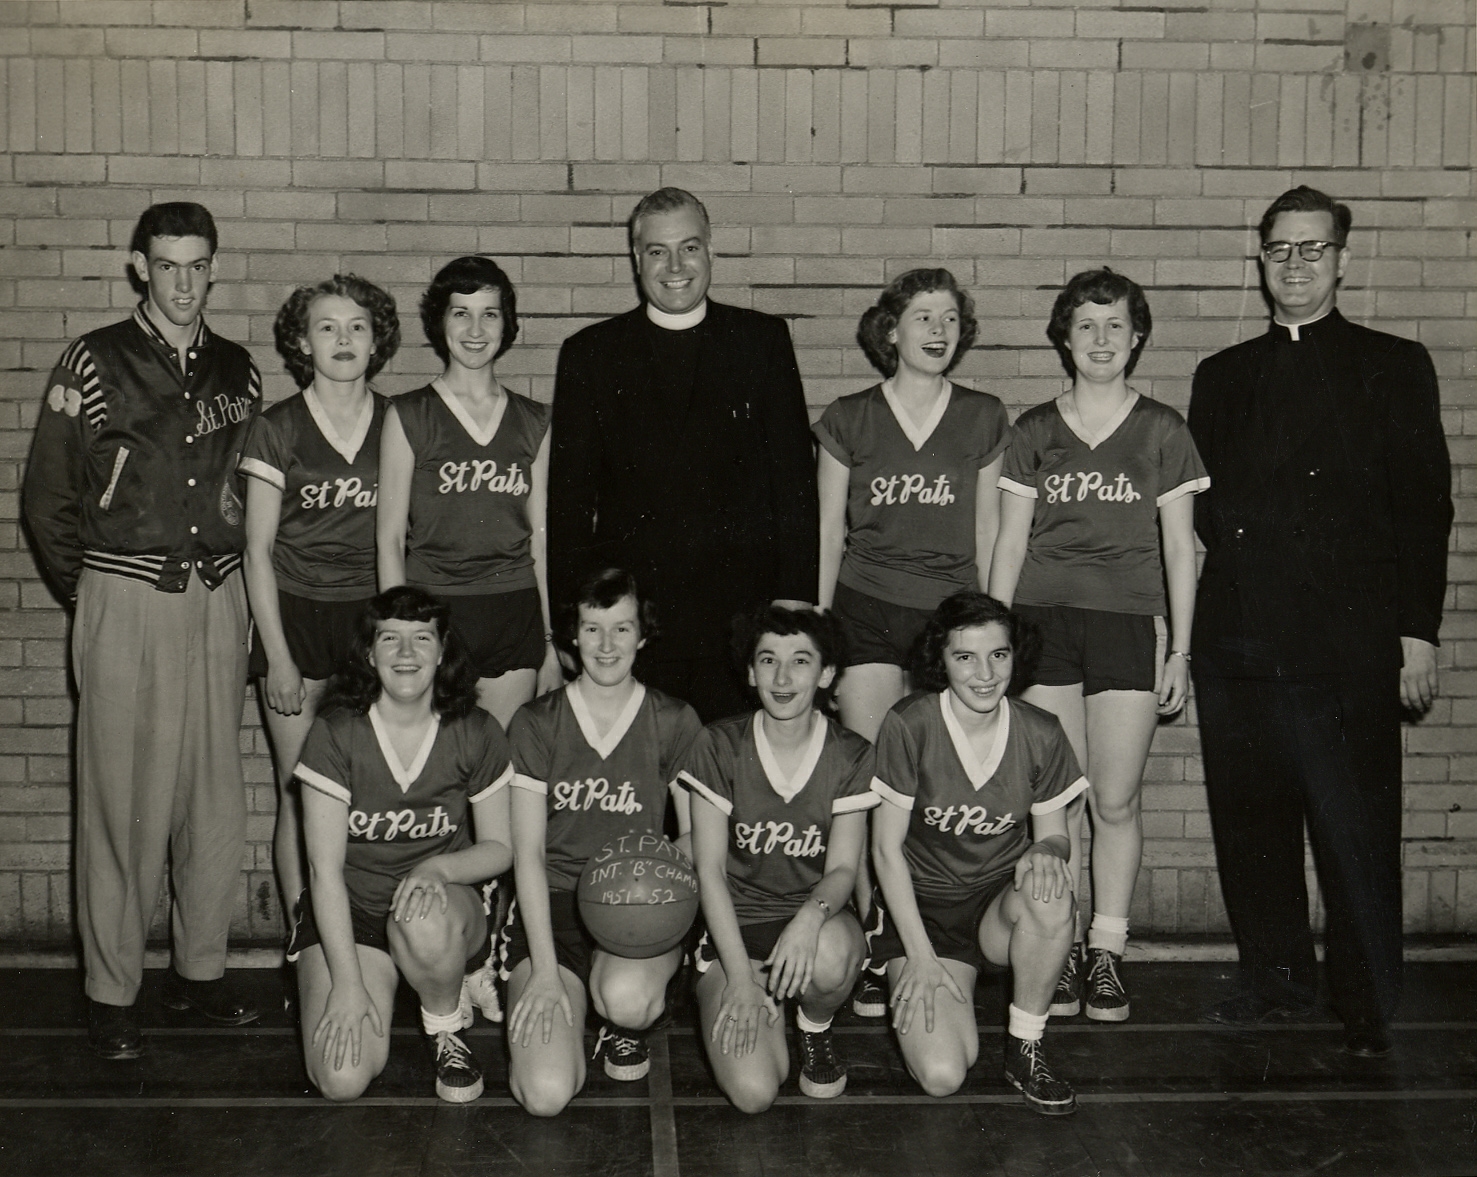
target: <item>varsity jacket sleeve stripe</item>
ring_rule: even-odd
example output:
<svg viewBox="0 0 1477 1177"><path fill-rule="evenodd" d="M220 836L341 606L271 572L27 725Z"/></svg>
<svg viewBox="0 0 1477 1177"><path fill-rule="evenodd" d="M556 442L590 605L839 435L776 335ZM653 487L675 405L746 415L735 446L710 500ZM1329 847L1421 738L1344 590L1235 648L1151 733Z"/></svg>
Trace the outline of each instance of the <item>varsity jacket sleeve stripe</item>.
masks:
<svg viewBox="0 0 1477 1177"><path fill-rule="evenodd" d="M84 393L90 380L95 390L96 380L85 345L79 340L71 345L51 375L35 431L22 491L22 509L41 567L65 602L74 600L84 558L79 531L87 452L93 427L91 405L84 412Z"/></svg>

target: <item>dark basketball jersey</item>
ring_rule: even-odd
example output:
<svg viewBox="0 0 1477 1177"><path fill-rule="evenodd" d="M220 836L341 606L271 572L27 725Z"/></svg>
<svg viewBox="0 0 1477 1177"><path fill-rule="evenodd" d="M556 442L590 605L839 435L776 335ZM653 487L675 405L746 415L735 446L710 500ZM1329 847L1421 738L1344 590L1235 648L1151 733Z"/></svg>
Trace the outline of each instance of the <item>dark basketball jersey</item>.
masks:
<svg viewBox="0 0 1477 1177"><path fill-rule="evenodd" d="M547 798L546 873L552 890L574 890L588 859L615 837L629 833L663 834L669 792L696 736L703 730L695 712L685 703L638 683L623 713L605 736L599 738L580 691L581 679L522 706L508 727L515 769L514 786L539 793Z"/></svg>
<svg viewBox="0 0 1477 1177"><path fill-rule="evenodd" d="M932 420L916 428L878 385L859 393L839 398L828 407L814 429L818 442L849 471L846 548L838 579L847 587L898 605L931 610L955 591L979 587L975 558L976 490L979 470L996 460L1010 440L1007 412L996 397L952 384Z"/></svg>
<svg viewBox="0 0 1477 1177"><path fill-rule="evenodd" d="M1162 615L1166 612L1158 523L1158 509L1173 499L1206 490L1210 480L1182 416L1172 408L1136 393L1117 418L1093 439L1065 419L1062 398L1033 407L1019 417L1000 481L1001 490L1034 500L1031 534L1013 601L1021 604L1066 606L1127 614Z"/></svg>
<svg viewBox="0 0 1477 1177"><path fill-rule="evenodd" d="M265 410L245 445L239 469L277 488L284 498L272 556L279 589L292 595L317 600L351 600L372 596L376 590L375 533L380 436L388 399L372 392L351 435L340 438L311 387Z"/></svg>
<svg viewBox="0 0 1477 1177"><path fill-rule="evenodd" d="M698 738L679 779L729 818L730 842L726 865L729 889L740 925L791 918L825 874L829 829L834 815L871 809L880 800L870 787L874 771L873 750L865 739L818 714L808 752L793 777L787 778L777 764L758 713L731 717L708 726Z"/></svg>
<svg viewBox="0 0 1477 1177"><path fill-rule="evenodd" d="M1047 813L1065 805L1089 787L1056 716L1018 700L1003 700L992 752L983 762L976 757L958 720L952 714L948 693L916 693L899 702L883 719L876 750L876 776L871 786L887 802L912 812L903 848L917 896L940 900L983 888L1009 872L1031 843L1027 815Z"/></svg>
<svg viewBox="0 0 1477 1177"><path fill-rule="evenodd" d="M387 912L399 880L420 862L473 845L469 806L511 783L513 775L507 741L495 719L478 708L463 719L432 724L413 763L402 766L372 704L367 716L336 710L318 718L309 733L294 775L305 785L345 803L349 808L344 878L353 906L376 916Z"/></svg>
<svg viewBox="0 0 1477 1177"><path fill-rule="evenodd" d="M528 513L533 464L548 426L550 407L506 391L502 408L483 432L439 381L396 397L394 405L415 460L411 489L405 570L407 582L447 595L488 594L535 587Z"/></svg>

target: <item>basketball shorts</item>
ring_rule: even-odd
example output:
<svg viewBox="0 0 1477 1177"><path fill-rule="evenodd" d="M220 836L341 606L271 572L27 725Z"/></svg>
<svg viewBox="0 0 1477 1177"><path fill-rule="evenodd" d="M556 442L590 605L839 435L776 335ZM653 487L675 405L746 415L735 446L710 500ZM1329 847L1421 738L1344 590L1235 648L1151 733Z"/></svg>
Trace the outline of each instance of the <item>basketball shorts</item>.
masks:
<svg viewBox="0 0 1477 1177"><path fill-rule="evenodd" d="M354 905L351 900L350 911L354 943L389 954L389 941L387 929L389 911L371 912ZM305 890L300 897L297 916L286 952L288 962L296 962L305 950L322 942L317 925L310 892ZM468 957L465 971L470 972L481 966L489 957L491 950L491 940L484 934L479 938L479 948Z"/></svg>
<svg viewBox="0 0 1477 1177"><path fill-rule="evenodd" d="M585 928L579 916L575 891L550 889L549 908L557 963L571 971L588 987L593 955L599 945ZM517 966L531 955L520 900L515 896L509 908L507 916L498 938L496 961L500 978L506 983Z"/></svg>
<svg viewBox="0 0 1477 1177"><path fill-rule="evenodd" d="M1062 686L1081 684L1085 696L1109 690L1156 691L1167 645L1167 630L1163 617L1118 613L1061 606L1015 605L1014 612L1038 630L1042 645L1032 682L1037 685Z"/></svg>
<svg viewBox="0 0 1477 1177"><path fill-rule="evenodd" d="M303 678L317 680L328 679L353 656L359 621L369 597L353 600L322 601L279 592L278 597L281 621L289 653ZM249 677L259 678L268 674L268 660L259 632L254 628L248 666Z"/></svg>
<svg viewBox="0 0 1477 1177"><path fill-rule="evenodd" d="M740 930L746 952L751 960L764 961L773 950L780 936L791 921L789 918L741 925ZM699 974L704 974L719 961L717 950L708 931L704 928L694 954L695 967Z"/></svg>
<svg viewBox="0 0 1477 1177"><path fill-rule="evenodd" d="M895 665L906 670L911 664L914 646L932 614L932 610L893 604L838 583L835 590L831 611L844 639L844 666L876 663Z"/></svg>
<svg viewBox="0 0 1477 1177"><path fill-rule="evenodd" d="M986 959L979 945L979 930L990 904L1013 884L1014 870L980 888L940 899L917 896L918 909L930 944L938 957L954 960L980 970L994 967ZM864 928L868 954L868 968L880 969L892 960L906 955L903 943L890 916L881 889L873 889L871 914Z"/></svg>
<svg viewBox="0 0 1477 1177"><path fill-rule="evenodd" d="M537 670L542 666L546 652L545 631L538 589L529 588L484 595L442 595L451 610L451 624L465 648L479 678L496 678L511 671L523 669Z"/></svg>

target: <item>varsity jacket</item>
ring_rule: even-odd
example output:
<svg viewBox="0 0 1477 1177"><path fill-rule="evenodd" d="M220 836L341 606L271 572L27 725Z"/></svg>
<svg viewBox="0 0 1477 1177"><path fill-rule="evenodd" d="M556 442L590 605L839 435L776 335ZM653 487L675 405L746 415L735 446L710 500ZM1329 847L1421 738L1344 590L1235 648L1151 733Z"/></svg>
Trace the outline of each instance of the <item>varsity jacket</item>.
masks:
<svg viewBox="0 0 1477 1177"><path fill-rule="evenodd" d="M74 600L82 567L140 580L164 592L185 592L192 569L212 590L240 565L244 539L244 511L238 464L246 437L261 408L261 377L245 349L212 333L202 320L186 353L187 370L180 370L176 352L149 320L141 303L131 318L84 335L68 346L51 375L32 445L23 488L22 510L40 565L66 601Z"/></svg>

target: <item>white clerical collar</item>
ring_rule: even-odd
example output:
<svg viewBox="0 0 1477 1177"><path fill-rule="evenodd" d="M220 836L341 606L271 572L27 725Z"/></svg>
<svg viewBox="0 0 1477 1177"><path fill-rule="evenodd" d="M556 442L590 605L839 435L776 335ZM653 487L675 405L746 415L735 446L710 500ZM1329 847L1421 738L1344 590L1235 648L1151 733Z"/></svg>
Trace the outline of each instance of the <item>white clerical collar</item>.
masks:
<svg viewBox="0 0 1477 1177"><path fill-rule="evenodd" d="M667 330L675 331L689 329L701 323L705 318L708 304L705 297L702 302L690 311L678 314L669 313L662 310L649 301L645 304L647 316L652 323Z"/></svg>
<svg viewBox="0 0 1477 1177"><path fill-rule="evenodd" d="M1330 306L1330 308L1316 318L1296 324L1284 324L1274 316L1273 322L1282 327L1289 332L1291 340L1296 343L1300 341L1300 329L1308 328L1328 317L1333 311L1334 307Z"/></svg>

